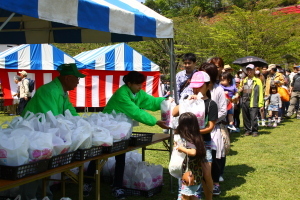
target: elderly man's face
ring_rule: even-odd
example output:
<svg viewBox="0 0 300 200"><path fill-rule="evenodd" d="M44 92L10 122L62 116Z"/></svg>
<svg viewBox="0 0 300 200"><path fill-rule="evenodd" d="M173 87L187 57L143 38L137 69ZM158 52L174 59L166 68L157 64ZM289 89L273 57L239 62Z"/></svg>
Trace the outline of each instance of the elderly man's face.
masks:
<svg viewBox="0 0 300 200"><path fill-rule="evenodd" d="M255 70L250 68L248 68L246 69L248 77L251 78L254 76Z"/></svg>
<svg viewBox="0 0 300 200"><path fill-rule="evenodd" d="M65 77L65 88L67 91L74 90L77 86L79 82L79 79L81 79L73 75L68 75L66 76Z"/></svg>

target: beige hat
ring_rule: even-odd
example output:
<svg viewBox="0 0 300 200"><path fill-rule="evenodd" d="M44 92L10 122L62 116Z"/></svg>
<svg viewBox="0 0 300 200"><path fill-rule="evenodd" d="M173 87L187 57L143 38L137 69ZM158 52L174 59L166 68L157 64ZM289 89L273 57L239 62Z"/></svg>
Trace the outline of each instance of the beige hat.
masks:
<svg viewBox="0 0 300 200"><path fill-rule="evenodd" d="M276 68L276 65L275 64L271 64L269 65L268 66L267 72L268 71L272 70L270 69Z"/></svg>
<svg viewBox="0 0 300 200"><path fill-rule="evenodd" d="M224 68L224 70L233 70L233 67L232 69L230 65L225 65Z"/></svg>
<svg viewBox="0 0 300 200"><path fill-rule="evenodd" d="M23 70L24 71L17 72L25 76L27 76L27 72Z"/></svg>

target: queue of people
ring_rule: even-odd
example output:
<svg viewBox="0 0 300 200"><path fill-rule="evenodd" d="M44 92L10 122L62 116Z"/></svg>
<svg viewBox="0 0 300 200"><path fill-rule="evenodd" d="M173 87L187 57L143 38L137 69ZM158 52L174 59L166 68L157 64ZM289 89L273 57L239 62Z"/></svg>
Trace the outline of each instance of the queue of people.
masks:
<svg viewBox="0 0 300 200"><path fill-rule="evenodd" d="M205 148L206 156L199 166L198 170L202 170L205 183L202 183L205 199L208 200L212 199L212 195L220 195L221 191L220 182L224 181L223 174L225 169L226 157L228 149L229 132L240 132L240 113L242 112L243 123L244 129L243 136L251 136L255 137L259 136L259 126L264 126L275 127L282 121L284 117L291 117L294 112L299 107L300 89L300 66L295 66L292 72L288 70L284 70L279 66L272 64L267 66L259 67L254 64L249 64L235 74L233 69L228 65L224 65L224 61L219 57L215 57L200 65L198 69L196 67L196 56L192 53L188 53L183 56L182 62L185 69L177 73L176 77L177 95L176 103L184 99L191 99L196 98L197 92L194 85L199 83L199 73L206 73L209 77L209 82L202 79L202 83L206 83L209 89L209 94L203 95L203 98L209 98L217 106L217 110L213 109L209 110L205 115L210 115L212 111L217 118L212 118L209 124L203 129L199 130ZM193 187L180 186L184 181L179 180L179 190L178 199L199 199L201 196L200 184L197 188ZM205 136L210 137L210 143L205 142L209 140L203 136L203 132L206 131ZM182 133L180 128L179 133L183 137L188 137ZM187 152L187 150L176 147L182 152ZM207 162L207 166L202 164ZM190 138L189 142L193 141Z"/></svg>

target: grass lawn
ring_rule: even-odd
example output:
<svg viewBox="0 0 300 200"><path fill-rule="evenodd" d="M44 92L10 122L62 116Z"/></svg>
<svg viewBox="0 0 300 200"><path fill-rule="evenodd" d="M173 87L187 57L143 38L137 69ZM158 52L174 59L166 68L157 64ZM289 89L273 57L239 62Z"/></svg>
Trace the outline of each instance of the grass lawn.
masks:
<svg viewBox="0 0 300 200"><path fill-rule="evenodd" d="M225 182L221 182L221 196L214 196L214 199L243 200L291 200L300 199L297 192L300 179L300 175L299 171L300 163L300 151L299 146L300 136L299 134L300 120L294 119L288 119L275 128L259 128L260 137L250 137L252 136L243 137L241 133L235 133L231 134L231 152L227 157L227 161L224 174ZM163 151L146 151L146 161L157 164L161 164L164 168L164 184L162 192L150 198L140 197L128 197L125 199L132 200L152 199L163 200L172 200L177 198L177 180L173 179L173 192L170 191L170 176L168 173L168 164L169 158L167 152ZM110 193L110 188L109 184L101 183L101 200L114 199ZM136 131L158 133L162 133L162 130L157 126L151 127L142 125L133 129ZM67 187L67 195L74 200L76 200L77 191L76 184L69 184ZM11 121L13 117L1 114L0 123L7 121ZM164 149L162 142L151 146L148 148L157 148ZM60 198L60 191L55 191L55 200ZM94 200L94 193L91 193L90 196L85 198L87 200ZM161 112L150 112L158 118Z"/></svg>

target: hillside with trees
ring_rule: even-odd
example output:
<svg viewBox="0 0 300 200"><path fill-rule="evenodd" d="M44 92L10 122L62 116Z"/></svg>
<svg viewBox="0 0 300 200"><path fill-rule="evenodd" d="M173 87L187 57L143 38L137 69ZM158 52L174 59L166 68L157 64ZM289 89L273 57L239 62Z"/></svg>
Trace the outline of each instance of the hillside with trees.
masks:
<svg viewBox="0 0 300 200"><path fill-rule="evenodd" d="M278 8L284 6L296 6L298 2L294 0L266 0L262 1L236 0L223 0L219 1L211 0L146 0L145 4L159 13L170 18L174 21L175 45L175 53L177 66L180 64L181 57L184 53L193 52L197 55L199 64L211 57L216 56L222 57L227 64L231 64L237 58L251 55L263 58L269 63L275 63L283 65L285 67L291 66L300 62L300 26L300 13L289 13L281 12ZM169 70L169 55L164 40L151 40L153 41L135 42L128 43L135 49L152 60L160 66L163 74L168 74ZM105 46L110 44L55 44L60 48L73 56L81 52ZM300 6L294 8L300 10ZM236 69L240 67L232 65Z"/></svg>

